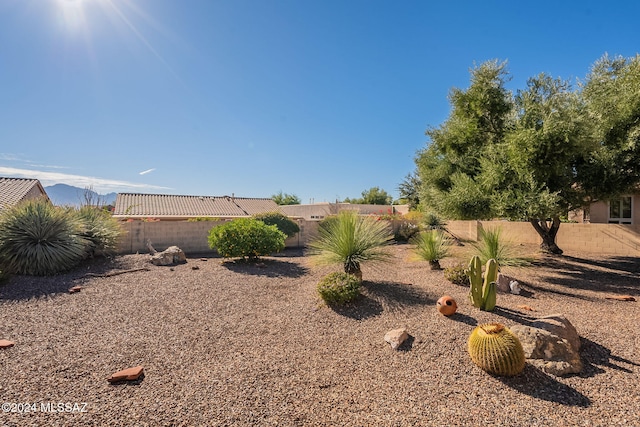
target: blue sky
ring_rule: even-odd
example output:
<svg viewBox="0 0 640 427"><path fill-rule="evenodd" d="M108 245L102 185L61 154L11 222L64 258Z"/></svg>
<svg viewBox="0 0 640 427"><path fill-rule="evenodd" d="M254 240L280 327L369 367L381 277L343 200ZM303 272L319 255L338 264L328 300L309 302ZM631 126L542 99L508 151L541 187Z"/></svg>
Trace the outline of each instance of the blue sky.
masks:
<svg viewBox="0 0 640 427"><path fill-rule="evenodd" d="M560 1L516 2L511 1L249 0L0 0L0 176L39 178L45 186L60 182L105 192L129 192L267 197L280 191L298 196L305 203L359 197L362 191L377 186L398 198L397 186L414 168L416 151L426 146L425 128L439 125L449 114L448 92L453 87L468 87L470 67L490 59L508 60L512 89L523 88L527 78L542 72L574 81L585 76L593 63L604 54L634 56L640 48L640 2Z"/></svg>

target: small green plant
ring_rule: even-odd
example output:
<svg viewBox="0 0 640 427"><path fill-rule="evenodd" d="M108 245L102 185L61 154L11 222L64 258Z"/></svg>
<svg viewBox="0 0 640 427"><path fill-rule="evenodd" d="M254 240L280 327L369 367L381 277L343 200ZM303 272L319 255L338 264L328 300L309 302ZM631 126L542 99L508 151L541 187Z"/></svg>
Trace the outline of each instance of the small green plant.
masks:
<svg viewBox="0 0 640 427"><path fill-rule="evenodd" d="M500 227L496 227L487 229L481 228L479 234L479 241L473 245L476 250L476 254L480 257L481 262L484 263L490 259L494 259L498 263L499 267L506 266L523 266L529 263L527 259L515 255L512 245L504 241L502 237L502 231Z"/></svg>
<svg viewBox="0 0 640 427"><path fill-rule="evenodd" d="M360 293L360 287L361 281L353 275L342 272L335 272L327 275L317 284L317 291L321 298L329 305L342 305L356 299Z"/></svg>
<svg viewBox="0 0 640 427"><path fill-rule="evenodd" d="M289 238L293 236L300 231L298 224L285 215L279 212L268 212L254 215L253 218L261 221L268 225L274 225Z"/></svg>
<svg viewBox="0 0 640 427"><path fill-rule="evenodd" d="M5 272L20 274L41 276L52 275L69 270L79 264L85 256L89 242L82 237L83 225L77 216L65 208L55 207L47 199L36 199L20 203L2 212L0 216L0 262Z"/></svg>
<svg viewBox="0 0 640 427"><path fill-rule="evenodd" d="M462 264L458 264L451 267L444 268L444 277L450 282L454 284L463 286L469 284L469 279L468 270L466 266Z"/></svg>
<svg viewBox="0 0 640 427"><path fill-rule="evenodd" d="M114 218L105 210L91 206L87 205L80 207L77 211L77 215L83 225L83 229L81 235L88 243L87 253L89 256L100 255L110 255L115 252L122 230L118 223L118 221Z"/></svg>
<svg viewBox="0 0 640 427"><path fill-rule="evenodd" d="M468 351L473 362L486 371L493 374L501 376L513 376L522 372L525 367L525 355L522 345L517 337L507 328L503 325L498 323L482 324L474 329L471 334L468 341Z"/></svg>
<svg viewBox="0 0 640 427"><path fill-rule="evenodd" d="M262 256L281 251L285 246L285 234L278 230L275 225L267 225L261 221L251 218L240 218L212 228L209 233L208 238L209 245L211 249L215 249L220 255L226 258L237 257L252 259Z"/></svg>
<svg viewBox="0 0 640 427"><path fill-rule="evenodd" d="M318 229L318 238L309 243L315 262L322 264L334 264L338 263L343 265L345 273L352 274L361 279L362 277L361 264L365 262L380 262L389 261L393 255L384 248L393 238L387 223L383 221L378 221L370 216L359 216L356 211L343 210L338 215L327 218L320 223Z"/></svg>
<svg viewBox="0 0 640 427"><path fill-rule="evenodd" d="M412 243L416 245L415 252L421 259L428 261L432 270L440 270L441 268L439 261L449 255L450 251L450 240L439 230L429 230L431 231L422 232L412 239Z"/></svg>
<svg viewBox="0 0 640 427"><path fill-rule="evenodd" d="M470 291L469 296L473 305L483 311L493 311L496 304L496 283L498 271L498 266L495 260L491 259L487 261L483 281L482 264L479 256L474 256L470 262L469 269Z"/></svg>
<svg viewBox="0 0 640 427"><path fill-rule="evenodd" d="M424 215L423 223L425 229L430 230L442 230L446 226L446 222L442 220L439 216L432 212L429 212Z"/></svg>

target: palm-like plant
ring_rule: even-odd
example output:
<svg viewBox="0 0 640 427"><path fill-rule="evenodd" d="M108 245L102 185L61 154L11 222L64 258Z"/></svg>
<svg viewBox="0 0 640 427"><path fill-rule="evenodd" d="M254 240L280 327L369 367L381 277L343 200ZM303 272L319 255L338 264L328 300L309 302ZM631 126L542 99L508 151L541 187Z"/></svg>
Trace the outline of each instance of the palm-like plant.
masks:
<svg viewBox="0 0 640 427"><path fill-rule="evenodd" d="M44 199L26 201L3 212L0 218L0 262L7 271L13 273L31 275L50 275L71 269L79 263L85 256L88 241L81 237L82 225L75 215L70 215L64 208L57 208Z"/></svg>
<svg viewBox="0 0 640 427"><path fill-rule="evenodd" d="M428 261L432 270L440 270L441 268L439 261L450 254L450 239L445 236L440 230L431 230L418 234L411 242L416 245L415 252L421 259Z"/></svg>
<svg viewBox="0 0 640 427"><path fill-rule="evenodd" d="M342 264L345 272L362 279L361 264L365 262L382 262L390 260L392 255L385 247L393 238L391 231L386 223L369 216L360 216L354 211L344 210L334 217L330 217L318 228L319 236L309 244L316 262L323 264Z"/></svg>

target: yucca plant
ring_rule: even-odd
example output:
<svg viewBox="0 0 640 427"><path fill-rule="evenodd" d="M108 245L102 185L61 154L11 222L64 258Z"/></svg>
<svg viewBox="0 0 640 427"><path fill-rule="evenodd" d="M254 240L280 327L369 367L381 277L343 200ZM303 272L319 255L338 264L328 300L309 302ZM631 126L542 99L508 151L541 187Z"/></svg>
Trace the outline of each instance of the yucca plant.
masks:
<svg viewBox="0 0 640 427"><path fill-rule="evenodd" d="M529 261L525 258L516 255L512 245L505 241L502 237L502 229L498 227L486 229L481 228L479 234L479 239L477 243L473 245L476 250L476 253L480 258L481 263L486 263L489 259L494 259L500 267L505 266L521 266L528 265Z"/></svg>
<svg viewBox="0 0 640 427"><path fill-rule="evenodd" d="M98 255L108 255L113 253L117 247L118 241L122 232L122 230L116 219L112 217L109 213L102 209L91 206L83 206L77 210L77 215L83 225L82 236L89 242L88 253L89 256Z"/></svg>
<svg viewBox="0 0 640 427"><path fill-rule="evenodd" d="M337 216L328 218L319 225L318 232L318 238L309 243L315 262L322 264L343 264L344 272L356 276L361 281L362 277L361 264L387 261L391 259L392 255L385 247L394 238L386 222L378 220L370 216L360 216L354 211L340 211Z"/></svg>
<svg viewBox="0 0 640 427"><path fill-rule="evenodd" d="M71 215L68 210L51 205L46 199L37 199L21 203L10 208L2 213L0 217L0 262L6 271L12 273L31 275L53 275L73 268L84 258L87 247L87 241L81 236L82 230L82 224L76 215Z"/></svg>
<svg viewBox="0 0 640 427"><path fill-rule="evenodd" d="M412 243L416 245L415 252L421 259L428 261L431 269L434 270L440 270L441 268L439 261L450 255L450 240L439 230L429 230L431 231L422 232L412 239Z"/></svg>

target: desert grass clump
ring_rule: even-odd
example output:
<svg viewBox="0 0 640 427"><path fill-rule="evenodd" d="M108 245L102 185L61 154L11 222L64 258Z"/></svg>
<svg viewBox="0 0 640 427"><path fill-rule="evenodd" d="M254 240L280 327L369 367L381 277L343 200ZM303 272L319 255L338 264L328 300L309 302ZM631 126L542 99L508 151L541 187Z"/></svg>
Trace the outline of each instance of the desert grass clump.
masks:
<svg viewBox="0 0 640 427"><path fill-rule="evenodd" d="M450 255L450 240L439 230L431 230L420 233L412 239L412 243L416 246L415 251L416 255L421 259L429 262L430 268L433 270L441 270L440 260Z"/></svg>
<svg viewBox="0 0 640 427"><path fill-rule="evenodd" d="M87 253L89 256L102 255L110 255L115 252L122 230L116 219L103 209L87 205L82 207L77 210L77 215L83 225L83 229L81 235L88 243Z"/></svg>
<svg viewBox="0 0 640 427"><path fill-rule="evenodd" d="M499 227L485 229L481 227L479 234L479 239L477 243L473 245L475 249L476 255L480 257L480 261L484 264L490 259L494 259L500 267L505 266L525 266L531 263L527 259L516 255L513 245L503 239L502 234L502 229Z"/></svg>
<svg viewBox="0 0 640 427"><path fill-rule="evenodd" d="M3 269L10 273L40 276L52 275L69 270L76 266L84 259L89 242L82 236L83 230L83 224L77 216L69 213L68 209L53 206L47 199L36 199L20 203L4 211L0 217L0 263Z"/></svg>
<svg viewBox="0 0 640 427"><path fill-rule="evenodd" d="M353 275L342 272L335 272L327 275L317 284L317 291L321 298L329 305L342 305L356 299L360 294L360 289L361 281Z"/></svg>
<svg viewBox="0 0 640 427"><path fill-rule="evenodd" d="M361 264L389 261L392 257L391 253L386 250L386 246L394 238L386 221L379 221L370 216L360 216L354 211L345 210L335 216L329 217L321 222L318 228L318 237L309 244L315 262L321 264L343 264L344 272L362 279Z"/></svg>

